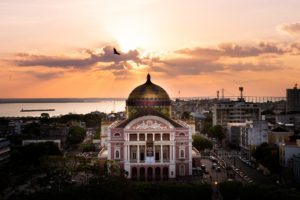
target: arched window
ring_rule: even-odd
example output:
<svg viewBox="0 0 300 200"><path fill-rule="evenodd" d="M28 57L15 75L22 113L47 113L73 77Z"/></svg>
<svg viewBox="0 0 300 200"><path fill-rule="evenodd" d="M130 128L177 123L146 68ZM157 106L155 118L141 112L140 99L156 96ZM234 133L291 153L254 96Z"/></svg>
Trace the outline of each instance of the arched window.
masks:
<svg viewBox="0 0 300 200"><path fill-rule="evenodd" d="M180 133L179 136L185 136L185 134L184 133Z"/></svg>
<svg viewBox="0 0 300 200"><path fill-rule="evenodd" d="M180 152L180 158L185 158L185 154L184 149L181 149Z"/></svg>
<svg viewBox="0 0 300 200"><path fill-rule="evenodd" d="M181 176L185 176L185 165L183 164L182 163L179 167L179 175Z"/></svg>
<svg viewBox="0 0 300 200"><path fill-rule="evenodd" d="M120 159L120 154L119 150L116 150L115 153L115 159Z"/></svg>
<svg viewBox="0 0 300 200"><path fill-rule="evenodd" d="M120 137L120 133L115 133L114 136L116 137Z"/></svg>

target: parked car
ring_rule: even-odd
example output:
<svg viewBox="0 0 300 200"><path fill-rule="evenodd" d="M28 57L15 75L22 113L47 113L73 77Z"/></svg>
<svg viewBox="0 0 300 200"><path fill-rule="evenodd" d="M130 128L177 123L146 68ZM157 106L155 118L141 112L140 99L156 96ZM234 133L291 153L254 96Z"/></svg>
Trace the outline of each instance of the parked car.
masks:
<svg viewBox="0 0 300 200"><path fill-rule="evenodd" d="M218 166L217 165L216 163L213 163L211 168L214 169Z"/></svg>

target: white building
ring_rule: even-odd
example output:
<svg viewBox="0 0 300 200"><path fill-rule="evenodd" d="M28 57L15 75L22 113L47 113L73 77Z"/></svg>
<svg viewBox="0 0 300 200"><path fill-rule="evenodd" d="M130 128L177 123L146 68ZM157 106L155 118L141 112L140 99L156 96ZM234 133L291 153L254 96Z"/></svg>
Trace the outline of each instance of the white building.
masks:
<svg viewBox="0 0 300 200"><path fill-rule="evenodd" d="M261 111L258 105L255 103L246 102L242 100L238 101L222 101L215 104L214 105L212 109L213 115L213 125L220 125L224 127L226 127L228 122L229 123L242 123L247 121L245 120L260 120L261 118Z"/></svg>
<svg viewBox="0 0 300 200"><path fill-rule="evenodd" d="M253 148L262 144L263 143L267 143L268 141L268 125L267 121L261 120L257 120L253 121L246 121L245 126L241 127L240 143L241 151L245 153L248 158L250 158L250 155Z"/></svg>
<svg viewBox="0 0 300 200"><path fill-rule="evenodd" d="M292 144L288 144L282 143L284 144L279 145L279 158L281 166L286 167L290 167L291 169L293 165L291 161L294 155L296 155L300 154L300 140L297 140L297 143Z"/></svg>
<svg viewBox="0 0 300 200"><path fill-rule="evenodd" d="M246 125L246 123L227 123L227 138L228 142L232 145L238 146L240 145L241 135L241 131L242 127L245 127Z"/></svg>

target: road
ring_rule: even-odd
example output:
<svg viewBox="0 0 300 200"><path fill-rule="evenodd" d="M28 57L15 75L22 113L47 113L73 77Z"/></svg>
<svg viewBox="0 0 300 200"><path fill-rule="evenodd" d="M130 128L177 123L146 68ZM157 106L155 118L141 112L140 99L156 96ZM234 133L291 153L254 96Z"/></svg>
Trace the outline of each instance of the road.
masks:
<svg viewBox="0 0 300 200"><path fill-rule="evenodd" d="M273 181L268 177L259 172L255 169L243 162L238 158L238 153L235 151L228 151L222 148L216 148L216 153L220 159L224 160L226 162L227 166L233 166L237 168L247 176L253 180L254 182L264 184L274 184L274 181ZM236 172L236 176L243 180L243 178L237 173Z"/></svg>

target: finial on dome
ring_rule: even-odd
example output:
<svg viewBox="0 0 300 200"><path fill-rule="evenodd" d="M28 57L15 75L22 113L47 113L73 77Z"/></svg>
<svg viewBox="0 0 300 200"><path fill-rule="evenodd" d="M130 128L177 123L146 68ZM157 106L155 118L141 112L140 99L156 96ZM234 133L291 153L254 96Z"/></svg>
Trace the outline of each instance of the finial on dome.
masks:
<svg viewBox="0 0 300 200"><path fill-rule="evenodd" d="M147 75L147 83L151 83L151 77L149 73Z"/></svg>

